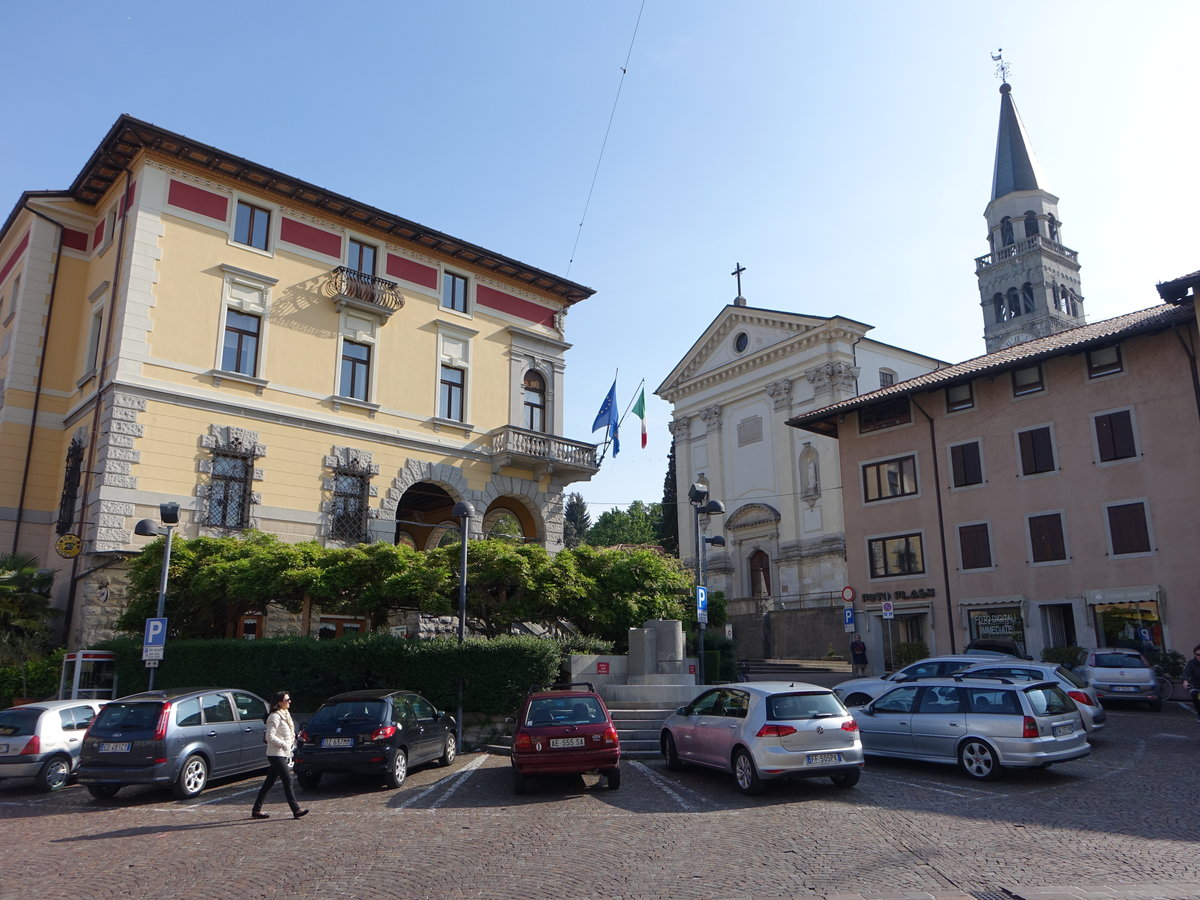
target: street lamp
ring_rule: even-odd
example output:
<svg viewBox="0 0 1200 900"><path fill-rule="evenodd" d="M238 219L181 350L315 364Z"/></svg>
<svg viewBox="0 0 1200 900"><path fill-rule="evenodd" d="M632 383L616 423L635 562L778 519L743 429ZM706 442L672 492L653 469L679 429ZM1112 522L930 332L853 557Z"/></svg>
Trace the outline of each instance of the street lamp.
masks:
<svg viewBox="0 0 1200 900"><path fill-rule="evenodd" d="M140 520L135 526L134 533L140 536L167 536L163 553L157 602L157 618L163 619L174 528L179 522L179 504L175 502L160 503L160 518L164 527L159 527L150 519ZM148 679L148 689L153 691L157 665L150 668Z"/></svg>
<svg viewBox="0 0 1200 900"><path fill-rule="evenodd" d="M725 542L723 537L703 538L701 534L700 521L701 515L719 515L725 512L724 504L717 500L709 500L707 486L702 483L695 483L689 488L688 497L695 510L695 524L697 567L697 586L707 586L705 566L705 544L711 543L715 546L724 546ZM704 659L704 641L706 622L700 622L698 641L698 672L700 684L705 684Z"/></svg>
<svg viewBox="0 0 1200 900"><path fill-rule="evenodd" d="M458 752L462 752L463 712L463 696L462 653L461 646L465 639L466 617L466 608L469 523L475 514L475 507L468 501L459 501L454 505L452 514L460 523L461 552L460 564L459 604L457 634L457 641L460 646L459 655L459 670L456 724L456 745Z"/></svg>

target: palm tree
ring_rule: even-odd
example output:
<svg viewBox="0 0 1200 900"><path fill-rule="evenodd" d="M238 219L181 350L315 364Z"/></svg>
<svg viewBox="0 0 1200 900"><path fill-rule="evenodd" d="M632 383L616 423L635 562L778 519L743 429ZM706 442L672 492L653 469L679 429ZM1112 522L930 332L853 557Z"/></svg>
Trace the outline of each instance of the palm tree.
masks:
<svg viewBox="0 0 1200 900"><path fill-rule="evenodd" d="M8 632L24 636L42 636L50 631L51 619L60 612L52 608L50 594L54 579L54 572L41 567L40 560L31 554L11 553L0 555L0 627Z"/></svg>

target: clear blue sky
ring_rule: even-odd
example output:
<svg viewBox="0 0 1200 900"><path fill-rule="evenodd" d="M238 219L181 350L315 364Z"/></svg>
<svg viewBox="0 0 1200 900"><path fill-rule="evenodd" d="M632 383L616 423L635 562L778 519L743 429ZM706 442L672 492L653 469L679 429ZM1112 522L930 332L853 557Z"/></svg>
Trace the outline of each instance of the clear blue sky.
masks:
<svg viewBox="0 0 1200 900"><path fill-rule="evenodd" d="M200 6L135 0L110 6L45 0L5 6L6 121L0 147L0 207L4 216L25 189L65 189L119 113L125 112L596 288L568 317L566 436L584 440L617 368L622 411L642 377L649 388L650 447L639 449L636 419L626 419L622 453L580 490L592 511L662 498L670 407L650 394L736 292L730 273L738 260L747 267L742 290L752 305L822 315L840 314L875 325L875 339L957 362L984 352L973 259L986 252L984 210L989 192L1000 97L989 52L1003 47L1017 103L1051 190L1059 196L1064 243L1079 251L1089 321L1153 305L1155 283L1200 269L1200 209L1197 50L1200 2L1161 2L853 3L630 0L595 2L211 2ZM619 103L574 262L568 262L618 86ZM641 9L641 19L625 79L621 73Z"/></svg>

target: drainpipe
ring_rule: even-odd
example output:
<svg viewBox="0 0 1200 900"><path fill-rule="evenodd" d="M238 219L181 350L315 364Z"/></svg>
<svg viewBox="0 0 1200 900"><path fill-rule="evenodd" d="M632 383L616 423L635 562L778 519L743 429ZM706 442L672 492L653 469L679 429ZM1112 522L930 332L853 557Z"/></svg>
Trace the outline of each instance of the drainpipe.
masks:
<svg viewBox="0 0 1200 900"><path fill-rule="evenodd" d="M43 343L35 389L33 406L21 482L11 553L16 555L23 522L23 517L34 443L49 345L49 340L65 233L65 225L31 207L26 203L23 208L38 217L58 227L58 234L51 288L43 334Z"/></svg>
<svg viewBox="0 0 1200 900"><path fill-rule="evenodd" d="M81 494L81 517L86 515L94 470L96 451L99 440L99 422L105 385L104 378L111 347L112 332L117 310L117 300L120 288L120 270L124 246L129 205L128 201L131 172L127 167L122 166L125 176L123 203L125 208L120 215L120 227L115 256L108 318L102 352L98 361L97 384L88 451ZM66 632L63 637L69 641L79 581L85 576L79 574L81 554L72 559L70 584L64 617Z"/></svg>
<svg viewBox="0 0 1200 900"><path fill-rule="evenodd" d="M937 513L947 616L949 636L951 645L950 652L956 653L956 636L948 568L948 558L943 503L940 481L939 458L936 440L934 419L916 402L915 398L910 397L910 402L927 420L929 432L937 502Z"/></svg>

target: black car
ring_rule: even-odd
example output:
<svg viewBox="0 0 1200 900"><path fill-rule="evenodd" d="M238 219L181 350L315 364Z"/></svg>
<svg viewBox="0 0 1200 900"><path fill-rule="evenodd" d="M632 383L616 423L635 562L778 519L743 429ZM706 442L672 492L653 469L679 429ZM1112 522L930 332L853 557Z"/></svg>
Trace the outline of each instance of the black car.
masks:
<svg viewBox="0 0 1200 900"><path fill-rule="evenodd" d="M457 753L456 721L417 693L401 690L363 690L334 695L322 705L299 734L294 759L297 780L304 789L316 788L324 772L347 772L383 775L389 787L397 788L404 782L409 767L436 760L443 766L451 765Z"/></svg>

